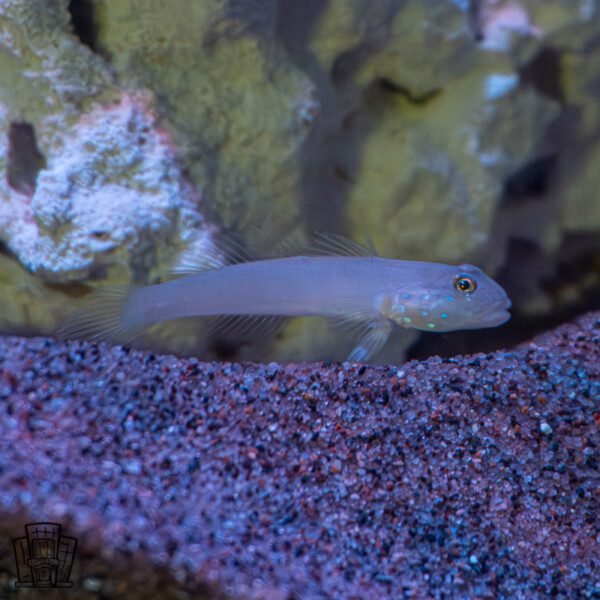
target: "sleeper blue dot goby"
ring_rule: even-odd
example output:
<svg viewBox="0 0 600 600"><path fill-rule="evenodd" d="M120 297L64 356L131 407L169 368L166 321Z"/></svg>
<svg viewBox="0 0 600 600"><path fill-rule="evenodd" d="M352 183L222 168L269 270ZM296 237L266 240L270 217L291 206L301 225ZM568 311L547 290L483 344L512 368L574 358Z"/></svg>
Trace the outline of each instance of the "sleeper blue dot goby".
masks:
<svg viewBox="0 0 600 600"><path fill-rule="evenodd" d="M372 250L338 236L322 236L314 250L297 256L243 262L200 271L161 284L105 292L90 310L74 316L59 331L60 337L81 337L123 343L130 341L151 325L169 320L186 317L237 315L252 317L269 317L316 316L351 322L361 330L360 339L348 358L355 361L365 361L374 356L385 344L394 325L434 332L444 332L500 326L509 319L510 301L501 286L476 267L464 264L458 266L436 263L380 258Z"/></svg>

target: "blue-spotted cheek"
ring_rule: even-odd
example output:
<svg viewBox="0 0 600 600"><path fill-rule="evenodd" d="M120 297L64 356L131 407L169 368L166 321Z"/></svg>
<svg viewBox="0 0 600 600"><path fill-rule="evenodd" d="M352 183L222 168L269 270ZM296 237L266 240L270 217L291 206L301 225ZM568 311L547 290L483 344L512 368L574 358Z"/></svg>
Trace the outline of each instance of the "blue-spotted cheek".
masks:
<svg viewBox="0 0 600 600"><path fill-rule="evenodd" d="M455 300L454 296L449 296L436 300L432 294L428 293L420 295L404 293L391 295L382 304L382 314L403 327L433 331L438 330L444 330L449 327L450 309L447 305Z"/></svg>

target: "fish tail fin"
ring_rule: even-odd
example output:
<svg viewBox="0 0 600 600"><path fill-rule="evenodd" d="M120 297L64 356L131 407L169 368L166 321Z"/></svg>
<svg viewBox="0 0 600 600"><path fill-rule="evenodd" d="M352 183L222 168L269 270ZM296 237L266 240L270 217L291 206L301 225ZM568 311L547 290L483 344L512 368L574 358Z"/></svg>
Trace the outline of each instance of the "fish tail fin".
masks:
<svg viewBox="0 0 600 600"><path fill-rule="evenodd" d="M85 308L68 317L58 328L55 335L60 339L83 339L91 341L104 341L115 344L127 344L140 335L147 325L144 321L143 315L135 289L130 286L118 286L104 289L94 293L92 298Z"/></svg>

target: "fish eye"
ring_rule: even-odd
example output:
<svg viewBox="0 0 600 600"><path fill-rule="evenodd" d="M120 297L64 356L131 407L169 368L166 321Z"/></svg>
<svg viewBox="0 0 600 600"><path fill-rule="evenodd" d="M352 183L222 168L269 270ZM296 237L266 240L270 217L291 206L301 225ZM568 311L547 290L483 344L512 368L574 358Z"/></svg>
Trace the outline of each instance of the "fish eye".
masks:
<svg viewBox="0 0 600 600"><path fill-rule="evenodd" d="M475 291L477 286L476 280L471 277L467 275L463 274L458 274L454 279L453 284L455 289L460 292L465 293L471 293Z"/></svg>

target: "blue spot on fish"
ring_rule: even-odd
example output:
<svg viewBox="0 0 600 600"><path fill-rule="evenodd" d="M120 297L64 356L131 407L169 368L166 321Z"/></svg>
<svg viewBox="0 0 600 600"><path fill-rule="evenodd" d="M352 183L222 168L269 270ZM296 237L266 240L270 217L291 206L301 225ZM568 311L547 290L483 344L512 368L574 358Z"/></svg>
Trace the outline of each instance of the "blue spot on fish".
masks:
<svg viewBox="0 0 600 600"><path fill-rule="evenodd" d="M448 318L448 314L446 313L440 313L440 317L443 319L447 319Z"/></svg>

